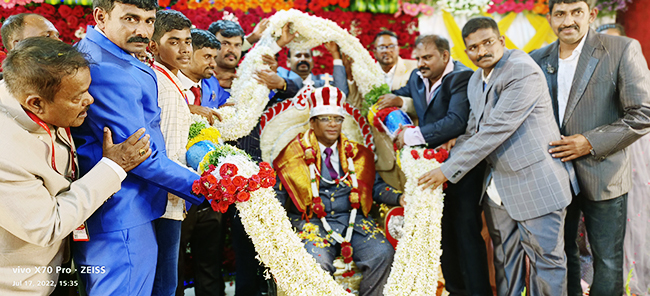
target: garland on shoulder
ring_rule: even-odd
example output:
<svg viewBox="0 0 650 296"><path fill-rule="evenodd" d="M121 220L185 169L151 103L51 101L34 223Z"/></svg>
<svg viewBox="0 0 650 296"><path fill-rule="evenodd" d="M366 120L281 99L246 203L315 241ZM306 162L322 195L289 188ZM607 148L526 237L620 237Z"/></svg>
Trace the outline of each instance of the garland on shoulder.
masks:
<svg viewBox="0 0 650 296"><path fill-rule="evenodd" d="M403 234L398 243L390 275L384 290L384 295L390 296L423 295L430 295L432 291L436 291L438 284L438 269L440 264L441 248L441 220L443 207L444 195L442 186L435 189L423 189L418 186L418 178L423 174L433 169L440 167L440 163L447 159L448 153L443 149L437 152L431 149L405 147L399 154L398 159L407 179L404 194L406 202L404 216Z"/></svg>

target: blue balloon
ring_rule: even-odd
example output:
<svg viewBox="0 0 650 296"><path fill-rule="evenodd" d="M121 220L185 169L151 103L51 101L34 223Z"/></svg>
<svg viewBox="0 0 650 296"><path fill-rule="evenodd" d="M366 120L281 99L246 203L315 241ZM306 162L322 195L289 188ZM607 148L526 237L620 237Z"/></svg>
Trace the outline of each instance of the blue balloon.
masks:
<svg viewBox="0 0 650 296"><path fill-rule="evenodd" d="M198 169L199 164L203 159L207 153L216 150L216 145L208 140L204 140L196 143L189 148L186 153L186 161L189 166L196 170Z"/></svg>

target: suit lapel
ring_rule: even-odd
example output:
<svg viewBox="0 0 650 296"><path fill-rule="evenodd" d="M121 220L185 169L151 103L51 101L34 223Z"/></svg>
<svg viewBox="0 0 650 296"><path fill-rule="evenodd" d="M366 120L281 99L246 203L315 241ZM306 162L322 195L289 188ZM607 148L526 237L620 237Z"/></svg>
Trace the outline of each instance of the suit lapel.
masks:
<svg viewBox="0 0 650 296"><path fill-rule="evenodd" d="M567 104L562 126L565 125L572 114L577 104L581 98L590 80L599 61L598 57L594 57L595 50L600 44L596 31L590 30L587 37L588 38L585 43L578 62Z"/></svg>
<svg viewBox="0 0 650 296"><path fill-rule="evenodd" d="M491 90L495 83L499 78L500 73L510 55L513 51L505 50L502 57L493 69L488 82L483 91L483 70L481 69L479 80L479 87L477 91L481 94L478 96L482 99L478 102L477 123L477 128L480 124L480 120L484 117L484 113L486 109L487 104L497 104L488 100L494 99L494 96L490 96Z"/></svg>
<svg viewBox="0 0 650 296"><path fill-rule="evenodd" d="M540 62L540 66L543 70L551 97L555 120L560 126L559 117L558 105L557 96L557 77L559 53L558 52L559 44L557 40L556 42L551 45L548 55L543 58Z"/></svg>

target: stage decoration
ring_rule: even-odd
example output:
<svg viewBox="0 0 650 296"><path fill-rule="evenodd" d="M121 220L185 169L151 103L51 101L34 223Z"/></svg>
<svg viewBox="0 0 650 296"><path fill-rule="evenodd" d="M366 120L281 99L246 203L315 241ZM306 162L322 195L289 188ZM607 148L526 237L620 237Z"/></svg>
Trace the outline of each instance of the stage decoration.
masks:
<svg viewBox="0 0 650 296"><path fill-rule="evenodd" d="M448 153L443 148L437 152L432 149L406 147L400 151L398 157L402 169L406 176L407 180L404 193L406 205L404 209L404 224L400 231L401 237L397 246L391 271L386 285L384 289L384 295L390 296L405 295L429 295L438 288L438 269L440 264L441 248L441 221L444 197L443 186L433 189L428 188L423 190L418 184L418 178L425 173L439 167L442 162L447 159ZM386 221L389 226L390 221Z"/></svg>
<svg viewBox="0 0 650 296"><path fill-rule="evenodd" d="M478 15L485 11L486 8L491 1L492 0L439 0L438 3L444 10L451 13L455 15L461 15L469 17L471 16Z"/></svg>
<svg viewBox="0 0 650 296"><path fill-rule="evenodd" d="M287 46L291 49L296 50L309 49L330 41L337 42L341 52L347 55L355 61L352 65L352 70L355 81L361 93L365 94L383 84L383 72L356 37L352 36L332 21L317 17L293 9L288 11L279 11L269 19L269 27L264 32L261 39L254 48L250 50L241 64L238 73L239 77L233 81L231 99L236 105L218 109L223 120L215 122L214 126L222 133L222 137L227 141L238 139L249 134L252 129L256 126L268 100L269 89L252 78L254 70L268 68L268 66L263 64L261 56L266 53L274 56L275 52L271 48L282 33L283 26L287 23L292 22L292 32L299 32L298 36Z"/></svg>

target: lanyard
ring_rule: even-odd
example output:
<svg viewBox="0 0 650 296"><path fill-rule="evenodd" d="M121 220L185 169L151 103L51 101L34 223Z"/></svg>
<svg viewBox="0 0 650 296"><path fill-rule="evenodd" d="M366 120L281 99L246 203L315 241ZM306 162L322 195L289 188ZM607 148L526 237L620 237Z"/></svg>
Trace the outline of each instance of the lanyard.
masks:
<svg viewBox="0 0 650 296"><path fill-rule="evenodd" d="M55 157L55 152L54 139L47 124L30 111L25 111L30 118L47 132L51 140L52 160L51 158L52 167L56 172L65 177L65 174L59 172L56 166ZM72 175L68 177L72 180L76 179L76 166L74 158L74 148L72 145L72 141L70 129L69 127L65 129L71 144L70 149L70 155L71 153L70 160L72 165L71 168Z"/></svg>
<svg viewBox="0 0 650 296"><path fill-rule="evenodd" d="M153 63L152 68L157 70L161 72L174 84L185 100L188 105L190 105L187 97L185 94L172 78L166 70L162 68L155 64L154 65Z"/></svg>

